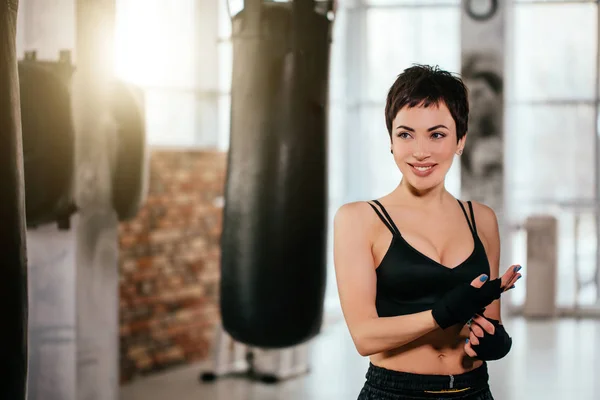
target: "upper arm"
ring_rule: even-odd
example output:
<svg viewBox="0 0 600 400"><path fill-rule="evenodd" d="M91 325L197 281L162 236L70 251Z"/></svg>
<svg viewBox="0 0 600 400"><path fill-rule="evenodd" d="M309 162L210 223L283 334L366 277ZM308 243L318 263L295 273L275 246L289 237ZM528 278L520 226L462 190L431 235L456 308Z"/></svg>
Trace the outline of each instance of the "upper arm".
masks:
<svg viewBox="0 0 600 400"><path fill-rule="evenodd" d="M479 203L473 202L474 211L477 229L479 236L485 248L490 267L490 280L495 279L499 277L500 248L500 237L497 217L494 211L489 207ZM485 315L496 320L501 320L500 316L501 312L500 298L486 308Z"/></svg>
<svg viewBox="0 0 600 400"><path fill-rule="evenodd" d="M365 203L349 203L339 208L334 219L334 263L339 296L343 313L351 335L356 345L357 333L357 327L365 320L378 317L375 306L376 288L376 274L371 249L371 242L369 238L370 226L366 213L369 206Z"/></svg>

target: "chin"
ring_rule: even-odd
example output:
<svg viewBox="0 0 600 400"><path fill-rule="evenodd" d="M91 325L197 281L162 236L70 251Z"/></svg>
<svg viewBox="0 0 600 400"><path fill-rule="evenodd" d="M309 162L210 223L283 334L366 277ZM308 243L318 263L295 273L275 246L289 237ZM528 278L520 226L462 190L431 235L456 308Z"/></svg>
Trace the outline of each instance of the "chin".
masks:
<svg viewBox="0 0 600 400"><path fill-rule="evenodd" d="M434 176L430 176L425 178L410 176L407 180L410 186L417 190L417 191L424 192L428 191L437 187L444 182L441 181Z"/></svg>
<svg viewBox="0 0 600 400"><path fill-rule="evenodd" d="M429 191L439 185L437 184L433 184L422 182L413 182L409 181L410 186L412 187L416 190L420 192L425 192Z"/></svg>

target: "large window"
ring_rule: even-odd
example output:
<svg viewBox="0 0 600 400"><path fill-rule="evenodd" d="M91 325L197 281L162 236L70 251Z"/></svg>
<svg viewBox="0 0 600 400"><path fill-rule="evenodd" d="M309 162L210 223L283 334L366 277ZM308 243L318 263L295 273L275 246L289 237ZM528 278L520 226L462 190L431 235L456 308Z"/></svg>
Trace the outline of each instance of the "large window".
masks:
<svg viewBox="0 0 600 400"><path fill-rule="evenodd" d="M367 0L361 7L349 6L342 1L335 22L330 85L330 148L329 157L330 221L338 207L345 202L370 199L380 197L392 191L400 181L401 175L389 151L389 138L385 124L384 111L387 91L399 73L416 63L438 65L444 69L460 73L460 16L459 1L415 1ZM330 225L329 236L329 267L327 297L329 308L339 307L332 254L333 234ZM449 174L447 185L450 191L458 195L460 188L460 166L457 159Z"/></svg>
<svg viewBox="0 0 600 400"><path fill-rule="evenodd" d="M595 107L597 11L595 2L523 1L512 2L507 25L506 70L507 91L504 134L506 158L506 223L522 223L529 215L550 213L559 219L558 306L595 303L596 290L594 285L587 285L575 299L576 273L581 281L590 280L595 270L596 233L593 212L561 204L567 202L591 202L594 198L596 166L595 151L596 117ZM342 183L336 187L343 194L334 197L338 202L368 199L388 193L398 183L400 175L390 156L383 113L386 91L398 73L413 63L436 64L445 69L460 73L460 1L364 0L362 5L345 10L351 23L345 37L346 83L342 102L345 112L338 112L335 118L344 118L334 124L341 133L332 132L336 149L346 148L345 154L336 156L340 161L339 174L333 177ZM525 237L522 232L513 232L505 249L512 252L510 259L525 263ZM457 161L449 172L447 188L456 195L460 190L460 171ZM523 305L525 289L511 295L512 305Z"/></svg>
<svg viewBox="0 0 600 400"><path fill-rule="evenodd" d="M458 7L448 7L446 2L437 2L443 6L436 6L432 0L430 7L399 7L371 8L366 11L367 25L367 42L366 46L367 68L365 75L366 84L359 106L360 113L366 135L365 140L362 144L367 150L364 155L369 161L369 187L362 193L371 197L379 197L393 190L402 177L389 152L389 138L385 124L384 110L387 91L397 76L405 69L414 64L423 64L438 65L443 69L460 73L460 11ZM460 174L459 163L455 162L449 174L449 189L458 195Z"/></svg>
<svg viewBox="0 0 600 400"><path fill-rule="evenodd" d="M512 51L508 51L510 84L507 102L507 125L505 131L505 146L508 164L505 170L507 180L506 199L510 219L516 222L523 221L528 215L549 213L557 217L559 224L559 246L557 302L559 306L573 306L576 301L581 304L595 303L595 287L591 284L583 290L577 300L575 296L576 274L575 270L576 250L582 278L590 278L595 268L595 251L596 239L593 214L587 210L559 204L589 202L594 199L596 166L594 137L596 133L595 92L596 72L597 12L595 3L574 2L570 4L564 2L530 3L523 1L514 3L512 11ZM516 232L513 236L514 260L525 262L525 235ZM522 305L526 291L519 290L512 295L513 304ZM581 213L577 239L574 232L577 213Z"/></svg>
<svg viewBox="0 0 600 400"><path fill-rule="evenodd" d="M216 57L210 45L216 40L216 34L200 19L212 17L207 12L217 14L210 7L210 0L203 4L197 0L179 0L172 2L153 0L117 0L115 43L115 69L118 76L143 88L146 96L147 132L150 146L198 147L217 141L207 136L217 136L216 132L210 132L216 124L206 117L217 113L215 97L217 93L211 80L216 80ZM215 5L222 0L212 0ZM211 62L215 64L213 69L209 66Z"/></svg>

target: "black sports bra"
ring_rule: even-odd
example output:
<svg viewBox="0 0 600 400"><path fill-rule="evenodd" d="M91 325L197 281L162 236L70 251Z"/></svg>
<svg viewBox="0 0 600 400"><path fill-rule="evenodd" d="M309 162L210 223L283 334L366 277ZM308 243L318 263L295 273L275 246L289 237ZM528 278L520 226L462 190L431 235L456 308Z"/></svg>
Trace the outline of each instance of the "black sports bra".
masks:
<svg viewBox="0 0 600 400"><path fill-rule="evenodd" d="M406 241L383 206L379 201L374 200L381 210L369 203L382 221L392 233L392 240L388 249L376 271L377 278L376 307L379 317L385 317L403 315L416 313L431 309L439 297L459 283L470 282L481 274L490 274L490 267L484 247L477 234L472 204L468 201L472 224L469 219L462 203L458 200L474 238L474 249L470 256L456 267L450 268L439 263L417 250Z"/></svg>

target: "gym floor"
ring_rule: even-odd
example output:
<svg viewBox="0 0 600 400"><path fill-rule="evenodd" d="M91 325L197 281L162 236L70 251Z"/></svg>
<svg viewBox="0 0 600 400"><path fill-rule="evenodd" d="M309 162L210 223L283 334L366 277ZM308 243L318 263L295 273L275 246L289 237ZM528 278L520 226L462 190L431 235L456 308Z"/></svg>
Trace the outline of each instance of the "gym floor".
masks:
<svg viewBox="0 0 600 400"><path fill-rule="evenodd" d="M555 400L600 400L600 320L582 319L559 319L552 321L533 321L520 318L511 318L504 321L514 340L513 349L506 359L490 363L491 386L496 400L530 400L534 399ZM200 372L209 368L209 364L200 364L137 380L121 389L121 400L242 400L309 400L356 399L364 380L364 375L368 366L368 359L357 355L343 321L338 321L326 327L314 341L311 352L311 374L272 386L259 383L251 383L241 379L224 379L211 383L200 383L197 378Z"/></svg>

